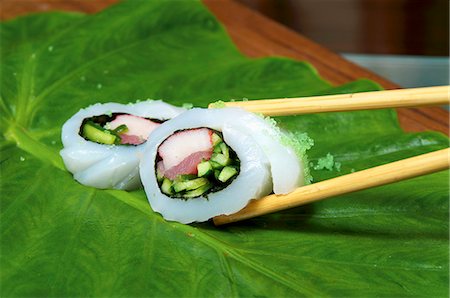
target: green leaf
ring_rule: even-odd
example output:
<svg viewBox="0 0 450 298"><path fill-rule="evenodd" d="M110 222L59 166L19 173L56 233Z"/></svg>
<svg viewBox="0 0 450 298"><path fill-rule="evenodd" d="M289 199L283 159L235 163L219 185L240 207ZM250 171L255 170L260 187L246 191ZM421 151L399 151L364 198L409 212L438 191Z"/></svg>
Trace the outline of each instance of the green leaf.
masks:
<svg viewBox="0 0 450 298"><path fill-rule="evenodd" d="M200 2L188 1L153 1L126 1L95 15L56 13L37 14L2 23L0 30L2 42L0 99L1 197L1 295L5 297L62 297L75 296L130 297L329 296L448 296L448 234L449 230L448 171L351 194L216 229L211 223L185 225L165 221L151 210L143 191L99 190L79 185L66 170L59 156L61 125L81 108L97 102L117 101L125 103L145 98L162 99L177 105L187 102L203 107L216 100L271 98L379 90L378 84L364 79L341 86L332 86L321 78L309 64L282 58L250 59L239 53L221 26ZM316 181L447 147L448 138L433 132L406 134L400 129L394 110L335 113L276 118L280 126L295 133L307 132L316 142L309 154L312 163L330 153L341 166L341 171L310 170Z"/></svg>

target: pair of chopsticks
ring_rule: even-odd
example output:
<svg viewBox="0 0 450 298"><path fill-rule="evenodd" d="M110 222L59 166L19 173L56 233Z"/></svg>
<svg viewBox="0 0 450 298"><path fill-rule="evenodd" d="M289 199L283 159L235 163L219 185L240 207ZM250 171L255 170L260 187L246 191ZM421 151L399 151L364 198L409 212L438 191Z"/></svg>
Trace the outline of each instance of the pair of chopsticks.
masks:
<svg viewBox="0 0 450 298"><path fill-rule="evenodd" d="M246 207L238 212L230 215L221 215L213 218L214 225L221 225L239 221L299 206L332 197L378 186L384 185L443 170L450 168L450 148L441 150L367 169L298 188L289 194L283 195L277 195L273 194L260 199L250 201ZM390 108L442 105L450 105L450 86L433 87L380 91L337 95L250 101L236 102L225 102L226 107L240 107L255 113L261 113L268 116L282 116L313 113L347 111Z"/></svg>

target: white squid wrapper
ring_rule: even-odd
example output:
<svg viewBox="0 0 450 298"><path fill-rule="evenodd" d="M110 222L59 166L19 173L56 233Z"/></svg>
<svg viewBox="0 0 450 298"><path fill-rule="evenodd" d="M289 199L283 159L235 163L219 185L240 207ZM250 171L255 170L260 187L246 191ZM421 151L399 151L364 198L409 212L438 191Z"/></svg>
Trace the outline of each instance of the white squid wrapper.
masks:
<svg viewBox="0 0 450 298"><path fill-rule="evenodd" d="M66 167L73 175L75 180L85 185L103 189L115 189L132 190L140 187L141 183L139 175L139 163L141 158L145 143L137 146L129 145L109 145L101 144L84 139L79 133L84 119L96 116L105 115L116 113L123 113L130 114L142 117L163 120L170 119L185 111L185 109L176 107L165 103L161 101L149 101L151 100L130 104L122 104L114 103L96 104L84 109L82 109L65 122L62 129L62 142L64 147L60 152Z"/></svg>
<svg viewBox="0 0 450 298"><path fill-rule="evenodd" d="M146 145L140 168L140 175L150 204L153 210L161 214L165 219L184 223L201 222L222 214L228 215L237 212L246 206L250 200L262 197L272 192L279 193L288 193L303 183L302 163L292 149L283 145L278 131L261 117L238 108L224 108L222 109L192 109L158 127L152 134L152 138ZM240 161L240 171L238 175L227 187L222 190L198 197L185 200L176 198L171 198L161 192L156 178L155 167L158 147L167 138L177 131L187 129L201 128L206 127L222 132L224 141L235 151Z"/></svg>

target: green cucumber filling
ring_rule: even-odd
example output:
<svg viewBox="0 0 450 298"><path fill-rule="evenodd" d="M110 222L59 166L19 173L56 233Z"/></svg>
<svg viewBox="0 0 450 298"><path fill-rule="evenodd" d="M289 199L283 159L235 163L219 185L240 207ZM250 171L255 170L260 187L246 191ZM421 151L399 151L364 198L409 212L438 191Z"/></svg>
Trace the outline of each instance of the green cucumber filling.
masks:
<svg viewBox="0 0 450 298"><path fill-rule="evenodd" d="M155 166L156 175L160 189L164 194L172 198L185 200L195 198L202 196L207 198L208 194L219 191L227 187L239 175L240 167L240 161L235 152L224 142L222 134L216 130L212 130L211 140L212 148L212 153L210 159L203 159L197 165L196 174L187 174L177 175L175 179L169 179ZM163 159L157 154L156 164Z"/></svg>

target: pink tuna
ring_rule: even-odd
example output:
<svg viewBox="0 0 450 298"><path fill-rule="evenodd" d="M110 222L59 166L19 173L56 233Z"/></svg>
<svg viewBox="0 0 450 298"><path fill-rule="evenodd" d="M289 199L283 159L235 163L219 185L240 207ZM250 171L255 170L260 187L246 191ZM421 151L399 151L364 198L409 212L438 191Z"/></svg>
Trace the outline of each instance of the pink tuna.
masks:
<svg viewBox="0 0 450 298"><path fill-rule="evenodd" d="M187 174L197 174L197 165L203 160L210 160L213 151L212 140L211 141L212 130L205 128L200 128L198 129L194 129L182 131L174 134L165 140L158 149L158 153L162 159L162 164L157 167L163 170L164 176L170 179L175 179L178 175Z"/></svg>
<svg viewBox="0 0 450 298"><path fill-rule="evenodd" d="M192 154L185 158L182 162L166 171L163 172L165 177L170 178L168 179L174 180L178 175L182 175L191 174L197 175L198 170L197 169L197 165L204 160L210 160L212 153L212 151L201 151Z"/></svg>
<svg viewBox="0 0 450 298"><path fill-rule="evenodd" d="M128 129L125 133L120 134L121 138L121 144L130 144L137 145L141 144L145 142L152 131L157 128L160 124L144 118L142 117L131 115L126 114L118 116L112 121L108 124L109 129L114 129L122 125L126 125Z"/></svg>

